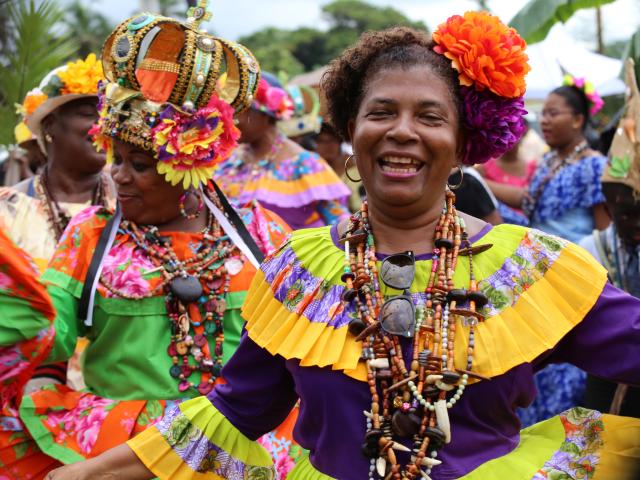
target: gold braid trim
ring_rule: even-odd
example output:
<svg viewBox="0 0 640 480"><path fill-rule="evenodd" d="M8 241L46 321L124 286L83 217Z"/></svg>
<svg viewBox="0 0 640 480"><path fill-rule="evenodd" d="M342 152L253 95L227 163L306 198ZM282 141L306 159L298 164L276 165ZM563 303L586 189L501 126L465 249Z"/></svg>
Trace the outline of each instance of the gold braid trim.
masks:
<svg viewBox="0 0 640 480"><path fill-rule="evenodd" d="M179 74L180 65L172 62L164 61L153 59L144 59L139 66L139 68L151 71L167 72L172 73Z"/></svg>
<svg viewBox="0 0 640 480"><path fill-rule="evenodd" d="M188 84L194 65L195 44L197 37L197 32L190 29L185 29L185 37L184 57L180 63L181 67L177 82L170 97L169 102L175 105L182 105L187 90Z"/></svg>

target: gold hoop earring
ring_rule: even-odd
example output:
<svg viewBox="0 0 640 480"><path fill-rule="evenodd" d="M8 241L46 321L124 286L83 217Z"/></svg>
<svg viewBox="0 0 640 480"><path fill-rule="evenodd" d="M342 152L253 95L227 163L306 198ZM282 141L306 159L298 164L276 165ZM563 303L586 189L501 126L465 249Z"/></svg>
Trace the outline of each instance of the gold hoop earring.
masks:
<svg viewBox="0 0 640 480"><path fill-rule="evenodd" d="M345 176L351 181L355 183L361 182L361 177L360 179L356 179L352 178L349 174L349 169L348 165L350 160L354 157L355 157L355 154L351 154L353 155L348 156L345 162L344 168L345 172Z"/></svg>
<svg viewBox="0 0 640 480"><path fill-rule="evenodd" d="M52 136L48 133L47 132L44 136L47 143L52 143L53 141L53 140Z"/></svg>
<svg viewBox="0 0 640 480"><path fill-rule="evenodd" d="M457 184L453 185L450 185L447 181L447 186L451 191L459 189L462 186L464 178L464 173L463 168L459 166L455 167L457 168L460 174L460 180ZM453 174L448 177L450 178Z"/></svg>

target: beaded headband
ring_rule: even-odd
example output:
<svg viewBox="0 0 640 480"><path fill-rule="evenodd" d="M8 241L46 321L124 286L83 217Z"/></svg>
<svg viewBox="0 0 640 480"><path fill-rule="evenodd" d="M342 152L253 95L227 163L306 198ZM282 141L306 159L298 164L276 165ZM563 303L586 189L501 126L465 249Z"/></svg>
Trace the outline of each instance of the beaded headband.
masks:
<svg viewBox="0 0 640 480"><path fill-rule="evenodd" d="M573 87L581 91L585 96L589 105L589 114L593 116L599 112L604 105L604 102L595 89L594 85L589 81L582 77L575 77L569 74L565 74L563 78L563 86L568 86Z"/></svg>
<svg viewBox="0 0 640 480"><path fill-rule="evenodd" d="M197 187L210 179L216 165L228 157L237 144L239 132L233 123L233 115L250 106L260 78L260 68L252 53L242 45L210 35L198 29L200 22L209 18L205 1L189 9L187 22L183 23L171 18L144 13L126 20L111 33L103 46L102 59L107 83L101 88L99 106L100 119L91 131L97 147L106 151L108 162L112 157L112 138L117 138L151 152L158 158L157 170L173 185L182 182L183 188Z"/></svg>
<svg viewBox="0 0 640 480"><path fill-rule="evenodd" d="M525 77L530 69L527 56L524 52L526 44L514 29L506 26L496 17L486 12L473 12L452 16L439 26L433 34L433 39L436 44L433 50L449 59L453 68L458 71L463 106L462 119L468 135L464 164L483 163L508 151L516 144L526 130L524 116L528 112L524 109Z"/></svg>
<svg viewBox="0 0 640 480"><path fill-rule="evenodd" d="M290 85L286 89L293 103L294 112L292 117L287 120L282 120L278 122L278 127L287 137L294 137L310 133L318 133L322 125L322 118L319 114L320 108L320 102L319 97L315 90L308 86L296 86Z"/></svg>

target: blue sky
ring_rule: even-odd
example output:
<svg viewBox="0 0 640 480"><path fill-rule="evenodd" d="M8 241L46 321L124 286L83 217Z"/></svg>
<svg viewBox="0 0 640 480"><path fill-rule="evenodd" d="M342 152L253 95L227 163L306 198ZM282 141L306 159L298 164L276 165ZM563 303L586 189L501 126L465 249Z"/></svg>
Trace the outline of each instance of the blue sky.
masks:
<svg viewBox="0 0 640 480"><path fill-rule="evenodd" d="M230 39L234 39L267 26L275 26L283 28L295 28L299 26L314 26L322 28L324 23L321 14L321 6L330 0L212 0L213 18L207 27L214 28L217 34ZM392 2L384 0L367 0L371 3L383 6L392 6L401 11L411 18L422 20L432 29L451 15L476 7L477 2L469 0L396 0ZM614 40L628 38L640 25L640 0L618 0L602 8L605 25L605 40ZM140 10L140 5L153 5L156 0L81 0L85 3L93 6L116 22L121 20ZM592 10L581 12L569 21L567 26L572 34L589 44L595 15ZM489 8L506 22L525 4L527 0L488 0Z"/></svg>

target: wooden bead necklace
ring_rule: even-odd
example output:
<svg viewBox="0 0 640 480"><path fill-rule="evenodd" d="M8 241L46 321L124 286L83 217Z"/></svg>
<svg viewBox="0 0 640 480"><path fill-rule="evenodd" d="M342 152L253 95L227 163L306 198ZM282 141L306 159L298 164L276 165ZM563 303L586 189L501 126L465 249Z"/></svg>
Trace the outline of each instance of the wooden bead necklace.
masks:
<svg viewBox="0 0 640 480"><path fill-rule="evenodd" d="M352 216L348 227L341 240L345 246L345 266L342 278L346 285L342 301L355 312L348 329L362 344L362 358L366 361L368 386L371 396L371 410L365 412L367 429L361 452L370 459L369 479L428 479L432 468L441 463L436 452L451 440L451 429L447 410L453 407L463 394L470 377L485 378L473 372L474 327L485 318L477 311L487 303L487 298L478 288L473 271L473 254L486 250L490 245L470 246L463 219L459 217L454 206L455 195L447 190L445 204L436 228L431 273L425 290L426 302L415 306L415 321L412 326L413 355L408 362L404 360L399 335L386 332L380 312L384 305L393 299L383 297L380 290L381 277L378 271L373 232L369 223L367 202L363 204L360 212ZM469 327L469 340L465 369L456 369L454 364L457 315L462 317L464 325ZM453 277L459 256L468 256L470 275L468 290L454 288ZM410 462L402 467L396 456L396 451L410 453ZM411 440L411 448L404 445L400 439Z"/></svg>
<svg viewBox="0 0 640 480"><path fill-rule="evenodd" d="M156 226L139 226L128 220L121 221L120 232L129 236L136 245L162 273L164 279L154 290L143 295L130 294L118 290L102 276L101 281L105 288L117 297L137 300L153 296L164 290L171 335L171 341L167 351L173 362L168 373L178 381L178 391L183 392L194 389L203 396L210 392L221 373L224 337L223 326L223 317L226 310L226 295L229 289L230 278L224 262L236 249L212 215L208 215L208 224L202 234L204 240L196 255L183 261L179 260L171 246L170 240L161 236ZM189 378L197 370L201 376L199 383L190 382ZM190 363L190 356L194 361Z"/></svg>
<svg viewBox="0 0 640 480"><path fill-rule="evenodd" d="M51 191L48 180L48 170L45 168L42 174L38 175L34 178L34 190L41 201L46 213L50 227L54 234L57 241L59 241L67 226L71 219L71 217L59 204ZM107 206L106 189L106 178L101 174L94 191L91 203L91 205Z"/></svg>

